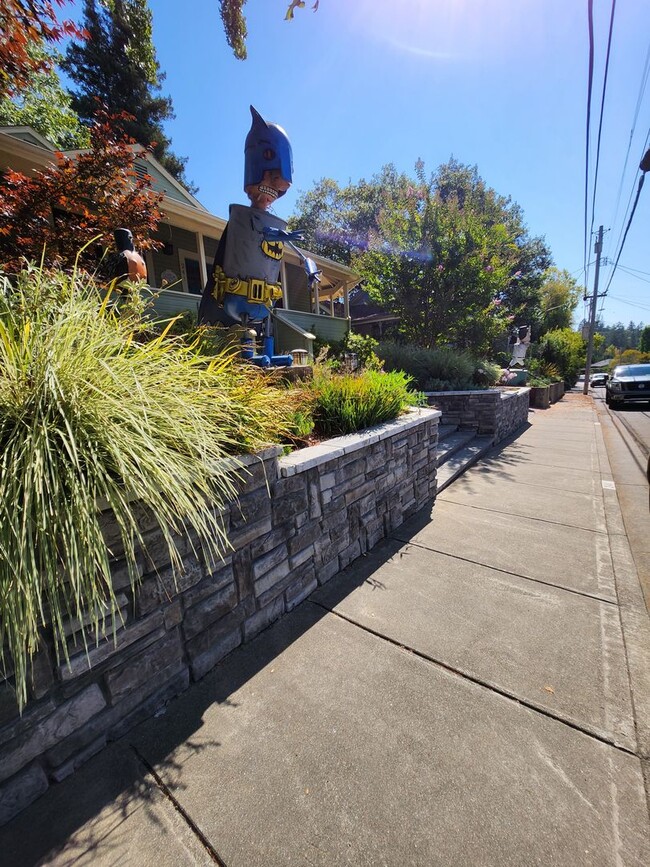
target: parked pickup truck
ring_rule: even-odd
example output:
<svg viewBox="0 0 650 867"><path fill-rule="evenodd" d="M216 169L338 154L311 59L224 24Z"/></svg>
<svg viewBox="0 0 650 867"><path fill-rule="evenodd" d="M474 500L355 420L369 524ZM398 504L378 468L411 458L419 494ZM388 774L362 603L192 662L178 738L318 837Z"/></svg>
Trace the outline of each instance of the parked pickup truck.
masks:
<svg viewBox="0 0 650 867"><path fill-rule="evenodd" d="M617 366L606 383L606 404L612 408L629 403L650 402L650 364L633 364Z"/></svg>

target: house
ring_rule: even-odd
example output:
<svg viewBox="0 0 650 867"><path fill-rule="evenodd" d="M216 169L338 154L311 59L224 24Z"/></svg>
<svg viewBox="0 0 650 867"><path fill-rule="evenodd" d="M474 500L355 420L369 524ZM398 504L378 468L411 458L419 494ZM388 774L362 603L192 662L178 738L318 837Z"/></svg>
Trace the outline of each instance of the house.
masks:
<svg viewBox="0 0 650 867"><path fill-rule="evenodd" d="M351 290L350 295L349 307L351 319L351 325L355 333L370 336L380 340L394 336L400 321L400 317L387 311L371 299L369 294L360 284Z"/></svg>
<svg viewBox="0 0 650 867"><path fill-rule="evenodd" d="M183 311L197 312L201 295L207 279L226 220L211 213L164 169L152 155L143 150L136 162L136 172L150 175L154 191L164 194L162 205L164 217L153 237L162 243L161 250L144 252L150 285L159 292L154 303L157 314L165 318ZM350 328L349 292L360 280L349 268L319 256L311 254L321 272L321 281L318 285L318 297L310 297L307 278L298 253L285 245L282 269L283 298L281 307L274 311L276 350L281 353L300 348L312 351L313 336L330 342L343 340ZM43 168L55 160L56 149L38 133L29 127L0 127L0 173L9 168L28 174Z"/></svg>

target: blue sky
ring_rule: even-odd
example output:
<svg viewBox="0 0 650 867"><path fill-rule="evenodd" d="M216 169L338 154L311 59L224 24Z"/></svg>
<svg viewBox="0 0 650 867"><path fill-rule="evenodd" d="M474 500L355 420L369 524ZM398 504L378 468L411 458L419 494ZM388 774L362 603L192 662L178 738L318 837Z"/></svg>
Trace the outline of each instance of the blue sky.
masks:
<svg viewBox="0 0 650 867"><path fill-rule="evenodd" d="M213 212L226 217L229 202L243 202L243 143L250 124L249 103L288 131L294 152L294 185L274 209L284 218L293 212L298 193L325 176L344 184L372 175L388 162L409 173L420 156L431 171L451 156L474 166L490 186L520 203L531 234L546 236L557 265L583 280L585 140L588 54L587 0L321 0L319 12L298 9L292 23L283 20L288 0L247 0L248 60L237 61L226 44L216 0L148 0L154 18L154 41L161 68L168 74L163 88L173 99L176 119L168 125L175 153L188 157L187 174L199 187L198 199ZM643 97L625 175L623 170L650 40L647 0L617 0L593 229L605 225L604 255L614 259L650 125L650 87ZM618 270L602 306L605 323L650 320L650 181L643 190L620 262L628 271ZM611 1L594 0L595 56L591 159L593 169ZM601 289L607 285L611 268L601 270ZM589 288L593 286L593 266L589 272Z"/></svg>

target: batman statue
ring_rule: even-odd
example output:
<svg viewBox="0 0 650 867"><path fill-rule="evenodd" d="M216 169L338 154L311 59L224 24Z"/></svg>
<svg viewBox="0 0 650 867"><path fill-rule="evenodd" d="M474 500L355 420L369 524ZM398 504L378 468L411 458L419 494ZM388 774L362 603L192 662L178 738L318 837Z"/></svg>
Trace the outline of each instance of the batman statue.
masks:
<svg viewBox="0 0 650 867"><path fill-rule="evenodd" d="M244 190L250 201L250 206L231 204L229 210L229 219L219 244L212 269L199 306L199 324L241 325L249 331L264 330L264 355L255 355L250 336L244 338L242 354L260 366L288 366L293 362L290 355L280 356L274 354L271 320L271 310L282 297L280 277L283 248L282 236L287 237L285 221L268 212L268 208L289 189L292 181L292 150L286 132L276 124L265 121L254 107L250 106L252 124L245 141Z"/></svg>

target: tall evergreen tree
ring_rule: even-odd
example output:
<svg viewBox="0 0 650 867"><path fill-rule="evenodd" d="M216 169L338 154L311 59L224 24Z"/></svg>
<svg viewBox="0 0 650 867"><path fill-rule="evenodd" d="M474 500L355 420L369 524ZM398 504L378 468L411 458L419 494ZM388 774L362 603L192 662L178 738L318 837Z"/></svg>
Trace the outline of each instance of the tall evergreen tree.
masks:
<svg viewBox="0 0 650 867"><path fill-rule="evenodd" d="M95 115L99 101L110 114L118 116L119 130L145 146L153 145L153 153L163 166L192 192L197 191L184 177L185 158L178 157L170 149L171 141L163 131L163 122L174 118L171 97L159 95L165 75L160 70L152 40L152 14L145 0L84 0L84 16L82 25L89 35L86 39L69 45L63 67L78 87L73 94L73 107L83 120L89 122ZM131 115L131 119L120 117L124 113Z"/></svg>

